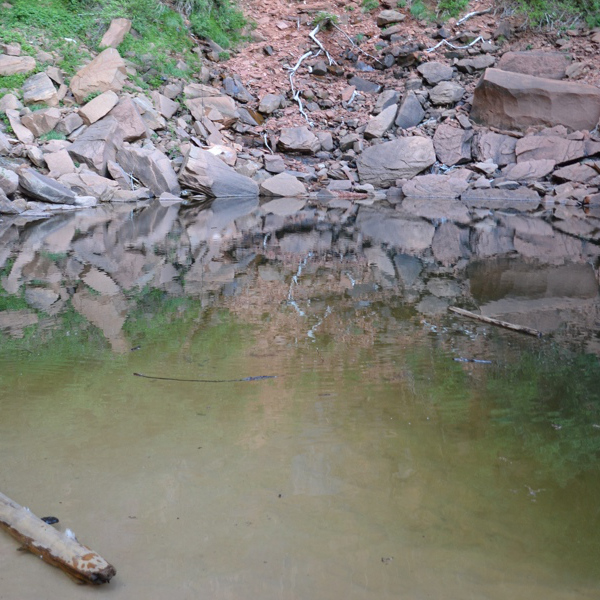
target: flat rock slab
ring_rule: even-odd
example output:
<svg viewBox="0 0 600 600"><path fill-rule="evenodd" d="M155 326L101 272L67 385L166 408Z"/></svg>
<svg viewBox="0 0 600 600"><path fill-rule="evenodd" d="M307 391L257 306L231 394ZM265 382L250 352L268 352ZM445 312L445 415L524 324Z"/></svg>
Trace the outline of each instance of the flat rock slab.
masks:
<svg viewBox="0 0 600 600"><path fill-rule="evenodd" d="M126 66L124 61L115 48L108 48L97 56L89 64L78 71L71 81L70 88L76 100L80 103L90 94L96 92L104 92L110 90L117 92L121 90L127 77Z"/></svg>
<svg viewBox="0 0 600 600"><path fill-rule="evenodd" d="M282 128L280 138L278 144L283 151L290 152L306 153L310 154L318 152L321 146L317 137L304 125L299 127Z"/></svg>
<svg viewBox="0 0 600 600"><path fill-rule="evenodd" d="M36 199L56 204L64 204L71 205L75 204L75 195L70 189L54 180L31 169L24 169L19 172L19 183L21 188L25 194Z"/></svg>
<svg viewBox="0 0 600 600"><path fill-rule="evenodd" d="M379 93L381 90L381 85L378 84L357 76L353 76L348 82L350 86L354 86L357 91L365 93Z"/></svg>
<svg viewBox="0 0 600 600"><path fill-rule="evenodd" d="M451 105L461 100L465 92L465 89L457 83L450 81L442 81L430 90L429 97L432 104L437 105Z"/></svg>
<svg viewBox="0 0 600 600"><path fill-rule="evenodd" d="M279 197L292 197L305 196L307 192L304 184L292 175L285 173L280 173L262 182L260 186L261 195Z"/></svg>
<svg viewBox="0 0 600 600"><path fill-rule="evenodd" d="M556 164L554 160L548 159L542 159L540 160L535 160L521 161L517 164L508 166L503 172L503 176L508 179L518 181L536 181L543 178L552 172Z"/></svg>
<svg viewBox="0 0 600 600"><path fill-rule="evenodd" d="M488 68L475 89L471 118L475 122L489 127L522 130L532 126L547 126L563 125L574 130L591 130L595 128L600 118L600 89L592 86L571 82L560 81Z"/></svg>
<svg viewBox="0 0 600 600"><path fill-rule="evenodd" d="M484 208L494 210L499 210L508 209L522 211L531 211L536 209L540 203L540 198L536 191L526 188L520 188L513 190L492 188L480 190L469 190L461 195L461 201L470 208Z"/></svg>
<svg viewBox="0 0 600 600"><path fill-rule="evenodd" d="M440 198L448 200L457 198L470 187L468 183L464 178L452 177L451 175L429 174L415 177L402 186L402 192L405 196L413 198Z"/></svg>
<svg viewBox="0 0 600 600"><path fill-rule="evenodd" d="M507 135L490 132L486 132L478 135L474 145L477 158L483 162L490 161L501 167L516 162L515 147L516 149L517 138Z"/></svg>
<svg viewBox="0 0 600 600"><path fill-rule="evenodd" d="M448 81L452 79L454 75L454 69L448 65L433 61L431 62L425 62L417 67L417 71L421 74L428 84L435 85L443 81Z"/></svg>
<svg viewBox="0 0 600 600"><path fill-rule="evenodd" d="M572 62L572 58L569 54L560 52L532 51L511 51L503 54L498 63L497 68L502 70L549 79L561 80L565 78L567 69Z"/></svg>
<svg viewBox="0 0 600 600"><path fill-rule="evenodd" d="M131 29L132 24L131 20L124 18L116 18L111 21L109 28L105 33L102 38L99 45L100 48L117 48L118 45L122 43L125 37Z"/></svg>
<svg viewBox="0 0 600 600"><path fill-rule="evenodd" d="M357 160L357 166L361 183L370 183L377 187L386 188L395 183L396 179L410 179L435 163L436 157L432 141L428 138L416 136L400 139L373 146L363 151Z"/></svg>
<svg viewBox="0 0 600 600"><path fill-rule="evenodd" d="M32 71L36 68L36 62L33 57L25 56L11 56L4 54L0 54L0 76L9 76L19 74L26 74Z"/></svg>
<svg viewBox="0 0 600 600"><path fill-rule="evenodd" d="M51 79L44 73L39 73L30 77L24 82L22 87L23 97L23 101L25 105L32 105L43 104L52 107L59 105L59 100L57 92Z"/></svg>
<svg viewBox="0 0 600 600"><path fill-rule="evenodd" d="M600 143L587 140L570 140L557 136L532 135L523 137L517 141L515 148L518 163L525 161L549 159L554 161L558 165L570 162L599 153L600 153Z"/></svg>

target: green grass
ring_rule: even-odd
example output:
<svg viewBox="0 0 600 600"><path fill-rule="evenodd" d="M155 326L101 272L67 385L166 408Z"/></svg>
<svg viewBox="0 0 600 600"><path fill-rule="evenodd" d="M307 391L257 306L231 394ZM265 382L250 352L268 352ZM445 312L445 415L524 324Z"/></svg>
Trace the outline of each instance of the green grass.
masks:
<svg viewBox="0 0 600 600"><path fill-rule="evenodd" d="M135 35L128 35L117 50L139 66L152 71L149 76L143 75L145 83L153 87L160 85L169 77L188 79L199 67L199 58L192 50L196 44L191 34L212 39L224 48L230 48L241 40L241 29L247 24L243 15L230 0L11 0L12 8L0 9L0 42L8 43L19 42L24 55L34 55L40 50L57 52L61 58L56 62L69 79L82 66L91 51L98 51L100 40L113 18L124 17L131 19ZM27 76L0 77L0 90L19 88ZM178 68L177 63L181 60L188 65L187 69Z"/></svg>
<svg viewBox="0 0 600 600"><path fill-rule="evenodd" d="M362 0L361 4L363 12L369 12L378 8L379 8L379 1L377 0Z"/></svg>
<svg viewBox="0 0 600 600"><path fill-rule="evenodd" d="M600 26L600 0L515 0L509 4L526 16L531 26L548 26L558 29L562 29L580 23L584 23L591 28Z"/></svg>

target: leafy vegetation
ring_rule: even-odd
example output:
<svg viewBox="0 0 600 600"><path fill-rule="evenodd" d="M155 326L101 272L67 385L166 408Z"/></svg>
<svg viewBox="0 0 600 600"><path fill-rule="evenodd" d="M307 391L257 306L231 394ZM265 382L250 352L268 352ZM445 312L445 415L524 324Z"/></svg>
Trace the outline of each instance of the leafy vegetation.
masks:
<svg viewBox="0 0 600 600"><path fill-rule="evenodd" d="M600 26L600 0L515 0L507 3L526 16L530 25L535 26L549 26L553 28L565 28L580 23L584 23L590 27Z"/></svg>

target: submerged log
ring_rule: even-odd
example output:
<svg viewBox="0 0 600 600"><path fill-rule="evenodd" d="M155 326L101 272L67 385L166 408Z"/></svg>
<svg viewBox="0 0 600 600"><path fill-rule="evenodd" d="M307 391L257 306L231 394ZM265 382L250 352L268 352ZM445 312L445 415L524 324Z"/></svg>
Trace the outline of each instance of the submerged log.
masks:
<svg viewBox="0 0 600 600"><path fill-rule="evenodd" d="M468 311L457 307L449 307L448 310L457 314L486 323L512 330L518 332L523 333L537 337L541 337L543 334L539 331L525 326L514 324Z"/></svg>
<svg viewBox="0 0 600 600"><path fill-rule="evenodd" d="M22 543L23 548L31 552L46 562L64 571L78 582L96 584L108 583L116 573L116 569L104 559L95 552L78 542L70 530L64 533L60 532L36 516L28 509L19 505L0 492L0 527Z"/></svg>

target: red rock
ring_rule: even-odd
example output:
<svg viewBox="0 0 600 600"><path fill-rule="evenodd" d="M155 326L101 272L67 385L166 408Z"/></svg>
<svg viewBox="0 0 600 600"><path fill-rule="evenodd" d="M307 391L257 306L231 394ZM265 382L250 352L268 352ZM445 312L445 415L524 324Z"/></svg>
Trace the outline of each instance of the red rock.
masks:
<svg viewBox="0 0 600 600"><path fill-rule="evenodd" d="M529 51L522 51L518 52L506 52L500 59L496 67L502 70L550 79L554 79L559 80L565 78L567 69L571 63L572 59L568 54L561 52Z"/></svg>
<svg viewBox="0 0 600 600"><path fill-rule="evenodd" d="M592 86L571 82L559 81L493 69L487 69L475 90L471 118L477 123L498 128L523 130L531 126L552 126L561 124L574 130L591 130L595 128L600 117L600 89Z"/></svg>

